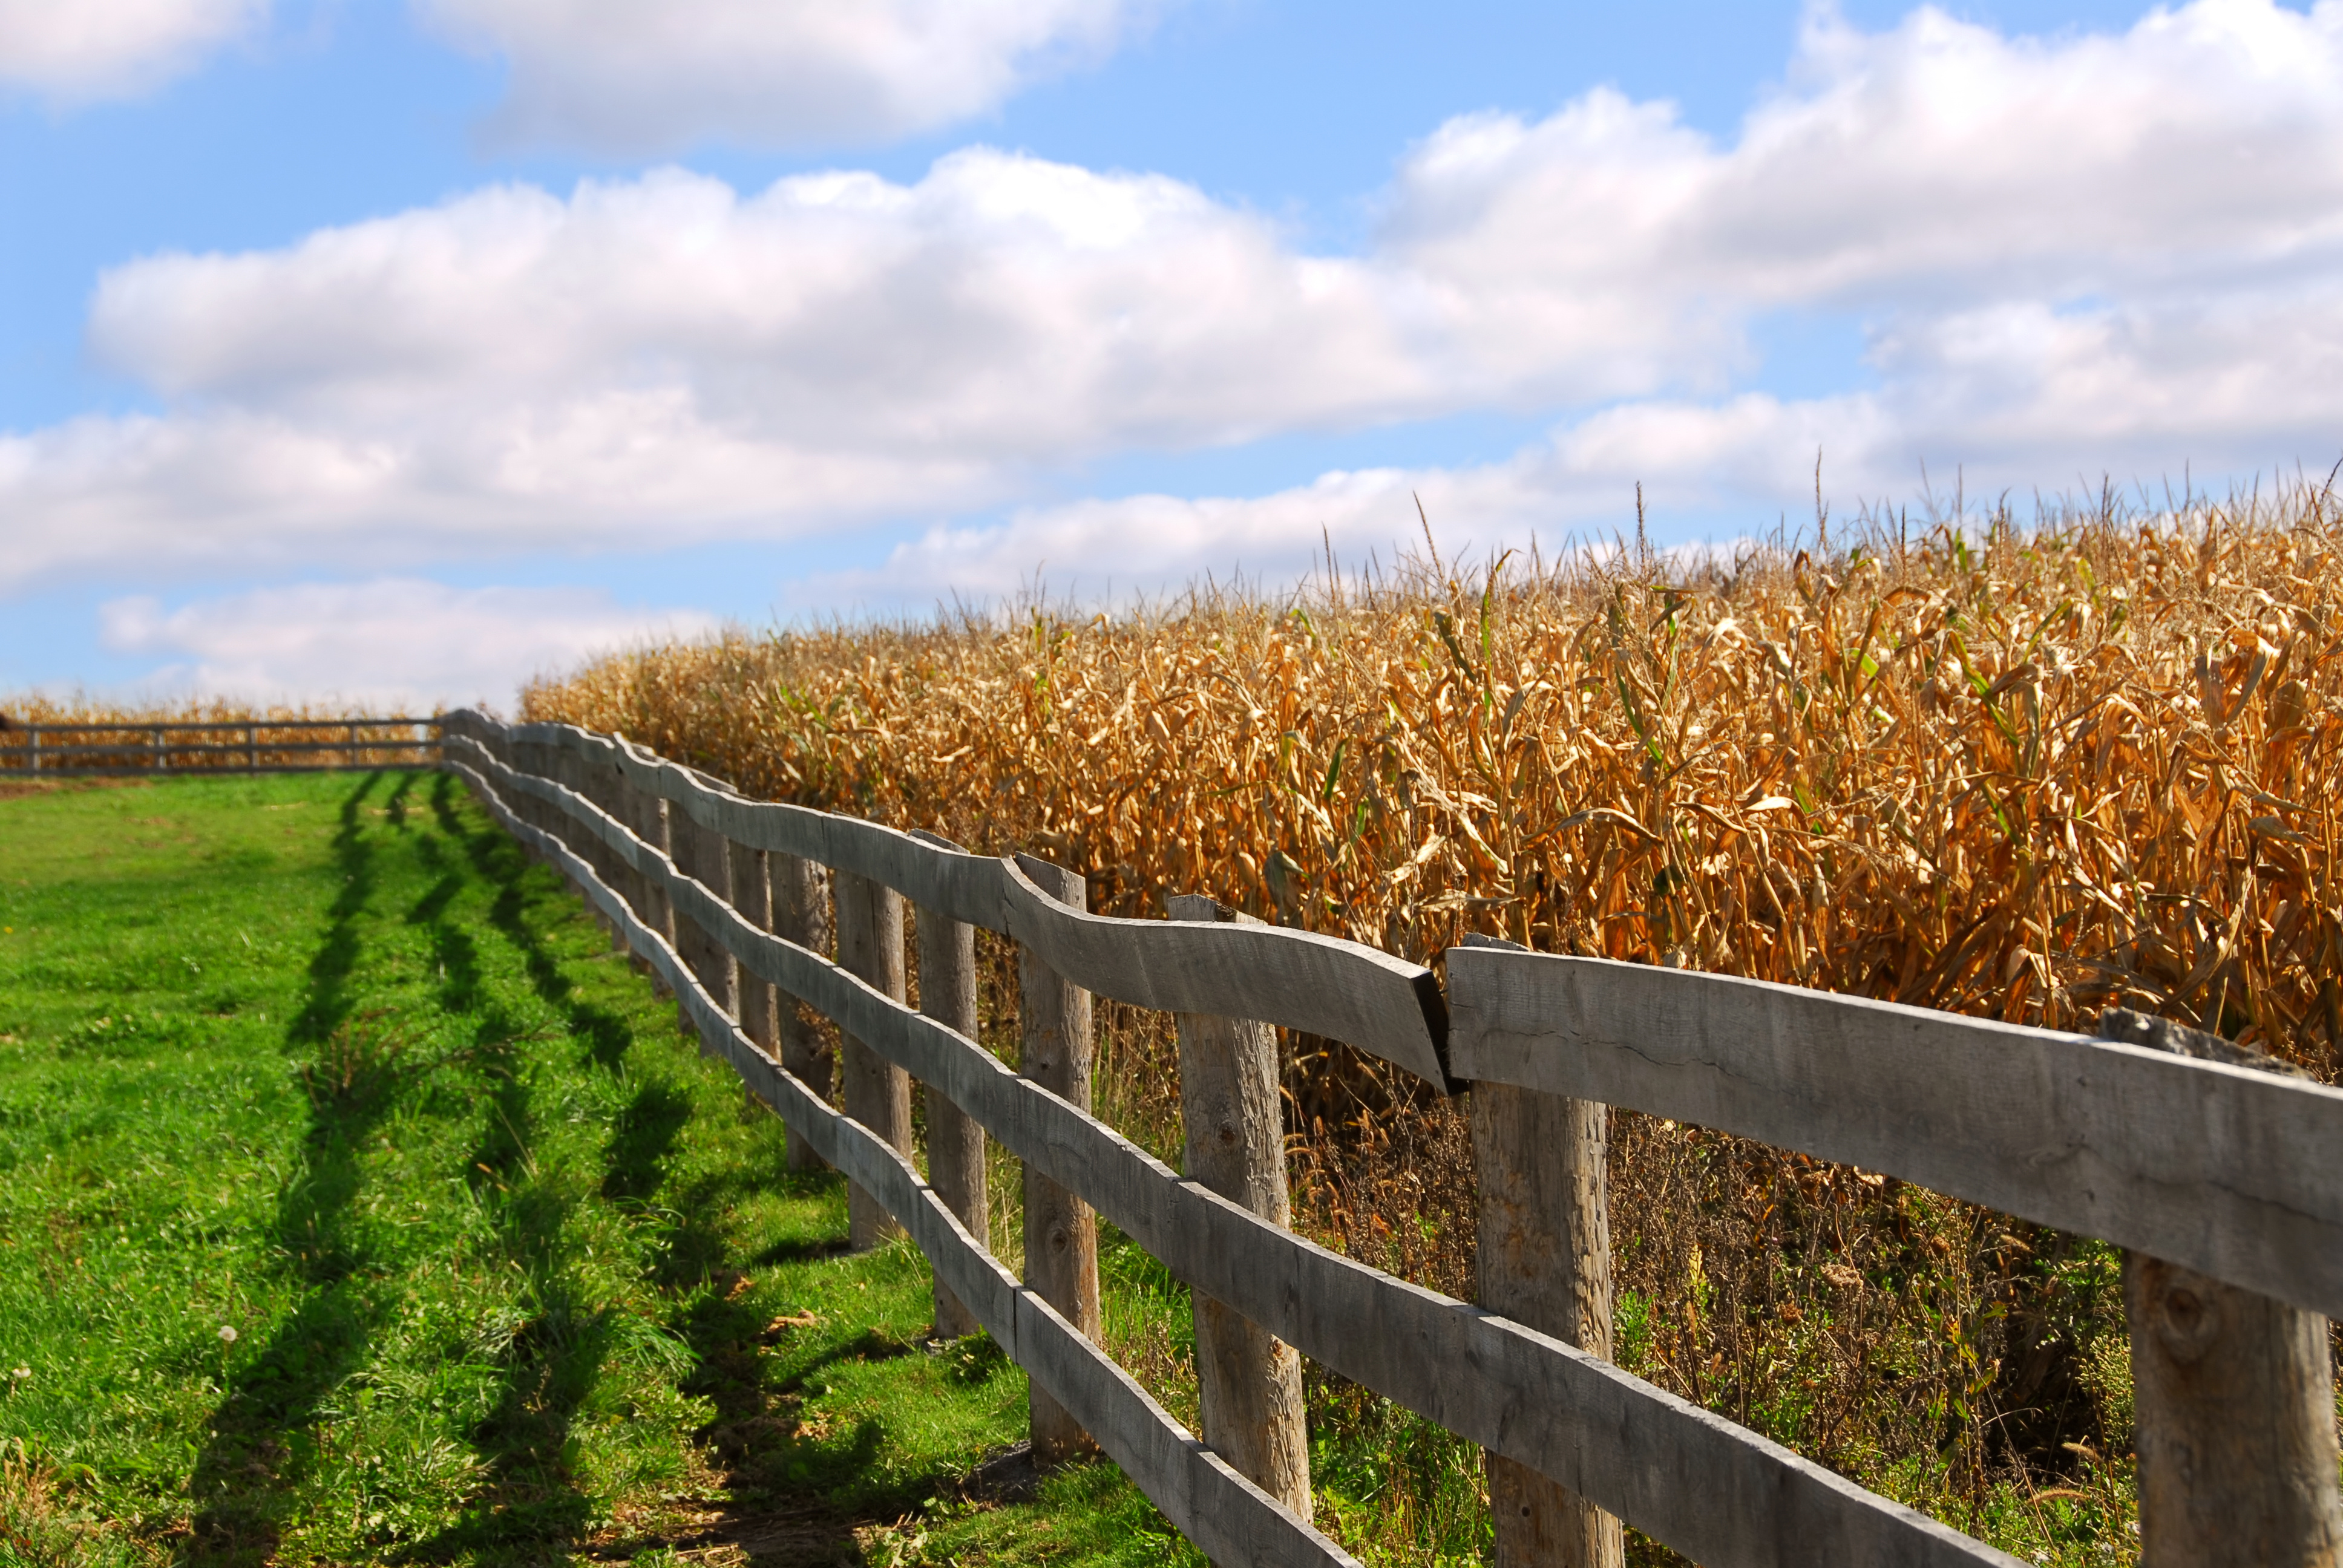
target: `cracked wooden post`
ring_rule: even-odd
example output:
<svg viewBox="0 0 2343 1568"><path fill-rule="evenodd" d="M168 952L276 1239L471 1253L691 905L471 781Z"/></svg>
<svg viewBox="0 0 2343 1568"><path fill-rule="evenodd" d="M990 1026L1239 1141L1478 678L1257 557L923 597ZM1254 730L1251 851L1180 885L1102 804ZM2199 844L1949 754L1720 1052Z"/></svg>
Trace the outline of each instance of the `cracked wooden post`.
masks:
<svg viewBox="0 0 2343 1568"><path fill-rule="evenodd" d="M1608 1361L1614 1355L1613 1284L1607 1209L1607 1106L1509 1085L1475 1082L1469 1092L1477 1194L1476 1263L1479 1305ZM1518 1462L1490 1452L1485 1460L1497 1568L1622 1568L1624 1541L1620 1522L1568 1488ZM1517 944L1468 936L1466 943L1525 950Z"/></svg>
<svg viewBox="0 0 2343 1568"><path fill-rule="evenodd" d="M1282 1228L1291 1223L1275 1030L1264 1022L1182 1012L1176 1017L1184 1146L1184 1174ZM1197 1291L1192 1299L1202 1439L1234 1468L1306 1521L1312 1516L1305 1408L1299 1352L1227 1306ZM1172 920L1260 923L1202 895L1176 895L1167 901Z"/></svg>
<svg viewBox="0 0 2343 1568"><path fill-rule="evenodd" d="M839 961L843 968L900 1003L908 996L904 949L904 907L900 893L851 872L839 870L834 877ZM841 1036L845 1113L908 1157L913 1152L909 1074L849 1033ZM869 1251L900 1234L900 1227L875 1197L849 1181L850 1243L854 1251Z"/></svg>
<svg viewBox="0 0 2343 1568"><path fill-rule="evenodd" d="M773 932L787 941L825 959L832 954L834 920L830 879L820 862L779 852L768 855ZM777 1028L780 1065L826 1102L833 1091L834 1060L809 1010L795 997L777 994ZM823 1160L795 1129L786 1132L786 1166L794 1172L824 1170Z"/></svg>
<svg viewBox="0 0 2343 1568"><path fill-rule="evenodd" d="M2333 1364L2325 1317L2127 1249L2122 1271L2134 1381L2142 1568L2333 1568L2343 1551L2343 1493L2338 1493ZM2290 1065L2207 1033L2127 1010L2109 1010L2100 1020L2099 1038L2264 1071L2306 1077Z"/></svg>
<svg viewBox="0 0 2343 1568"><path fill-rule="evenodd" d="M1027 1165L1024 1174L1024 1281L1091 1342L1099 1342L1101 1333L1095 1214L1079 1197ZM1020 944L1021 1073L1084 1111L1091 1108L1092 1041L1091 996L1054 971L1033 950ZM1071 1415L1036 1383L1030 1392L1029 1409L1032 1450L1038 1463L1059 1464L1092 1450L1095 1444ZM1050 897L1078 910L1087 908L1086 882L1082 876L1021 854L1015 859L1019 869Z"/></svg>
<svg viewBox="0 0 2343 1568"><path fill-rule="evenodd" d="M990 1250L984 1129L931 1084L922 1083L930 1185L980 1246ZM979 1031L973 927L921 906L915 918L921 1012L973 1040ZM980 1324L938 1274L934 1285L936 1332L942 1338L958 1338L976 1332ZM930 835L920 837L948 848L958 848Z"/></svg>

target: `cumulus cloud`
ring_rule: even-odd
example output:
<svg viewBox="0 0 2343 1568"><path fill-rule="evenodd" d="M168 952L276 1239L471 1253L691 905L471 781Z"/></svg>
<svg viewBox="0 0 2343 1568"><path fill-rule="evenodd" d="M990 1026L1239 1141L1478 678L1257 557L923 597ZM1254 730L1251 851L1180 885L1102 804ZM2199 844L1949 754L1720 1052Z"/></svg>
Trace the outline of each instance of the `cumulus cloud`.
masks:
<svg viewBox="0 0 2343 1568"><path fill-rule="evenodd" d="M244 35L266 17L270 0L0 0L0 81L58 102L72 103L138 95L193 68L218 47Z"/></svg>
<svg viewBox="0 0 2343 1568"><path fill-rule="evenodd" d="M373 566L546 545L631 548L722 537L777 537L1011 506L1100 457L1500 408L1554 414L1556 436L1478 481L1415 475L1484 518L1563 517L1644 477L1772 507L1797 501L1821 444L1840 483L1901 491L1926 461L1990 487L2321 459L2343 429L2343 0L2296 14L2261 0L2202 0L2115 35L2013 39L1926 8L1877 35L1813 12L1785 83L1724 144L1684 126L1671 107L1594 90L1541 121L1481 115L1443 126L1400 163L1372 242L1355 255L1309 255L1272 223L1166 177L1095 172L979 147L950 156L908 186L850 171L794 177L751 195L678 169L552 193L502 186L260 252L148 256L102 279L89 325L98 357L157 390L169 412L0 437L0 513L13 536L0 575L16 582L124 558L165 562L240 553ZM1755 325L1777 310L1838 313L1866 324L1871 387L1796 402L1753 395ZM1197 507L1193 528L1133 524L1142 553L1180 537L1190 569L1229 558L1246 532L1368 483L1341 475L1300 493ZM978 535L1040 553L1047 529L1139 514L1121 504L1026 512L991 534L942 531L926 560L967 559Z"/></svg>
<svg viewBox="0 0 2343 1568"><path fill-rule="evenodd" d="M700 635L715 628L712 617L687 610L651 610L620 605L602 591L579 588L457 588L422 579L387 578L354 584L309 584L255 590L168 608L148 596L117 599L101 607L101 640L107 649L166 659L148 678L148 686L236 695L254 700L348 700L386 711L431 712L443 706L486 702L508 709L519 687L536 675L565 671L593 655L651 639Z"/></svg>
<svg viewBox="0 0 2343 1568"><path fill-rule="evenodd" d="M417 0L417 10L448 37L509 61L511 95L496 119L499 134L532 142L566 142L623 154L665 154L709 138L771 147L878 142L942 126L990 111L1034 78L1105 55L1140 18L1136 0Z"/></svg>

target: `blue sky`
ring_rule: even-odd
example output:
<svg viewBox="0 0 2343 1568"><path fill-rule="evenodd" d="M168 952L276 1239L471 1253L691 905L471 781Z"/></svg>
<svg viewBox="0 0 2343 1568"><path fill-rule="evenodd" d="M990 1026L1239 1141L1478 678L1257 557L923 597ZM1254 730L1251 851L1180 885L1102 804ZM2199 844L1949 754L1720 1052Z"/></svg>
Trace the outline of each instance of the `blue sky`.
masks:
<svg viewBox="0 0 2343 1568"><path fill-rule="evenodd" d="M1173 587L1204 572L1297 576L1327 538L1355 559L1412 536L1420 493L1446 549L1559 540L1629 524L1641 481L1661 539L1729 538L1809 509L1816 448L1835 507L1916 498L1923 466L1976 494L2325 470L2343 444L2343 5L1891 6L1288 4L1261 0L874 0L850 30L820 0L680 0L652 9L574 0L0 0L0 687L508 701L517 680L640 636L1001 597L1037 579L1078 597Z"/></svg>

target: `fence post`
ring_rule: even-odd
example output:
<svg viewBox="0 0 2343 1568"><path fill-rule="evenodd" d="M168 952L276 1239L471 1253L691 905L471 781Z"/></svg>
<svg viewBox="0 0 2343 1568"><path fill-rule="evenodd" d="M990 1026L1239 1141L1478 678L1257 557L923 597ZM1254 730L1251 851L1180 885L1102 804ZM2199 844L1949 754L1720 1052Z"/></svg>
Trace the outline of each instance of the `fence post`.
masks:
<svg viewBox="0 0 2343 1568"><path fill-rule="evenodd" d="M726 839L695 822L687 810L674 809L669 816L672 858L679 869L721 899L729 899L732 888ZM674 915L679 953L722 1012L734 1016L738 1006L735 960L711 932L679 910ZM679 1005L679 1029L697 1039L698 1030ZM709 1042L703 1041L703 1049L713 1049Z"/></svg>
<svg viewBox="0 0 2343 1568"><path fill-rule="evenodd" d="M930 1185L980 1246L990 1250L984 1131L980 1123L966 1114L933 1084L922 1083ZM921 1012L973 1040L979 1031L973 927L921 906L915 917ZM980 1325L939 1275L933 1283L937 1334L955 1339L974 1332ZM926 840L956 849L932 835L920 834Z"/></svg>
<svg viewBox="0 0 2343 1568"><path fill-rule="evenodd" d="M619 788L628 823L640 841L665 855L670 848L669 803L663 799L633 784L621 774ZM665 891L650 876L641 878L641 901L638 911L644 924L671 947L676 943L676 925L671 903ZM648 964L655 995L669 995L668 984L654 967Z"/></svg>
<svg viewBox="0 0 2343 1568"><path fill-rule="evenodd" d="M256 776L259 767L258 760L257 725L246 724L246 741L247 772Z"/></svg>
<svg viewBox="0 0 2343 1568"><path fill-rule="evenodd" d="M37 724L28 725L30 756L29 771L37 774L41 769L41 745L42 727Z"/></svg>
<svg viewBox="0 0 2343 1568"><path fill-rule="evenodd" d="M1282 1228L1291 1222L1275 1030L1260 1021L1182 1013L1176 1019L1186 1175ZM1198 1292L1192 1296L1202 1438L1233 1467L1305 1520L1312 1516L1305 1410L1299 1352L1227 1306ZM1171 897L1168 912L1174 921L1259 922L1203 895Z"/></svg>
<svg viewBox="0 0 2343 1568"><path fill-rule="evenodd" d="M1094 1343L1101 1338L1095 1214L1080 1197L1027 1166L1024 1174L1025 1282ZM1087 1112L1091 1104L1092 1036L1091 996L1055 972L1035 952L1020 945L1021 1072L1041 1087ZM1029 1409L1032 1452L1039 1463L1060 1463L1093 1449L1092 1442L1063 1407L1035 1384L1030 1392ZM1087 908L1086 879L1029 856L1018 855L1016 865L1049 896L1079 910Z"/></svg>
<svg viewBox="0 0 2343 1568"><path fill-rule="evenodd" d="M762 930L774 930L768 852L734 841L728 841L727 849L730 878L729 900L744 920ZM779 1060L776 988L736 963L738 1016L743 1031L765 1053Z"/></svg>
<svg viewBox="0 0 2343 1568"><path fill-rule="evenodd" d="M832 950L833 909L824 869L818 861L774 851L768 856L774 934L799 947L826 958ZM797 998L782 995L778 1000L779 1057L783 1069L804 1083L817 1097L826 1101L831 1093L834 1064L809 1010ZM823 1170L825 1163L796 1129L786 1132L786 1164L791 1171Z"/></svg>
<svg viewBox="0 0 2343 1568"><path fill-rule="evenodd" d="M900 892L859 875L840 869L834 876L840 965L900 1003L908 996L903 937L903 902ZM908 1157L913 1151L909 1074L851 1035L841 1035L845 1113ZM850 1244L855 1251L869 1251L900 1233L900 1226L873 1196L849 1181Z"/></svg>
<svg viewBox="0 0 2343 1568"><path fill-rule="evenodd" d="M596 878L607 887L618 888L614 858L597 832L567 810L557 810L565 842L588 864ZM557 780L578 798L593 804L589 763L584 755L572 744L558 744L554 750ZM625 946L618 922L603 913L581 886L577 889L588 911L616 948Z"/></svg>
<svg viewBox="0 0 2343 1568"><path fill-rule="evenodd" d="M1606 1360L1613 1356L1613 1284L1607 1209L1607 1106L1509 1085L1475 1083L1469 1091L1477 1194L1476 1261L1479 1304ZM1624 1562L1621 1522L1571 1490L1518 1462L1490 1452L1485 1459L1497 1568L1619 1568ZM1514 943L1468 935L1466 944L1528 950Z"/></svg>
<svg viewBox="0 0 2343 1568"><path fill-rule="evenodd" d="M2326 1318L2145 1254L2125 1251L2123 1282L2132 1360L2142 1568L2332 1568L2343 1553L2343 1494L2338 1494L2334 1371ZM2101 1016L2099 1038L2295 1077L2300 1070L2214 1035L2117 1008Z"/></svg>
<svg viewBox="0 0 2343 1568"><path fill-rule="evenodd" d="M167 758L164 744L164 729L160 726L155 726L151 731L150 741L152 756L152 769L158 773L167 771Z"/></svg>

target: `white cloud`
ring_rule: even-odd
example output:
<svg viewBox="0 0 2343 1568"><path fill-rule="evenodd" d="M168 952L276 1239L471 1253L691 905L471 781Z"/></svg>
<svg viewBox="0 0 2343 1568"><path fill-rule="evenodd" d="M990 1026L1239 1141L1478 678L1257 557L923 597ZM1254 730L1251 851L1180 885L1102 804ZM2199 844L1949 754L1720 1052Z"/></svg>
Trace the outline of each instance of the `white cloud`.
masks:
<svg viewBox="0 0 2343 1568"><path fill-rule="evenodd" d="M1593 91L1540 123L1484 115L1445 125L1402 163L1372 246L1353 256L1300 253L1276 226L1166 177L1092 172L980 148L952 155L911 186L849 172L790 178L752 196L676 169L553 194L504 186L256 253L146 257L103 278L89 325L97 355L161 392L170 412L0 437L0 581L21 583L100 566L247 558L371 567L547 546L636 548L726 537L779 538L1016 504L1049 478L1103 457L1496 408L1555 411L1556 437L1474 479L1419 474L1473 529L1615 506L1635 478L1764 508L1799 504L1818 443L1841 486L1905 492L1925 461L1992 487L2326 458L2343 430L2343 0L2298 15L2260 0L2203 0L2115 35L2015 41L1926 9L1876 35L1815 12L1785 85L1724 146L1682 126L1670 108ZM1198 503L1132 537L1167 572L1224 564L1375 485L1346 475L1278 498ZM1777 309L1856 314L1868 325L1874 387L1798 402L1759 394L1752 326ZM996 531L940 533L917 560L1021 575L1139 504L1034 510Z"/></svg>
<svg viewBox="0 0 2343 1568"><path fill-rule="evenodd" d="M262 700L349 700L384 711L430 712L441 706L486 701L508 710L520 686L538 674L564 672L591 656L648 640L700 635L715 628L714 618L698 612L628 608L592 589L498 588L464 589L420 579L387 578L352 584L308 584L254 590L167 609L152 597L124 598L101 606L101 641L112 652L165 658L145 685Z"/></svg>
<svg viewBox="0 0 2343 1568"><path fill-rule="evenodd" d="M269 0L0 0L0 80L63 104L136 95L193 68L210 54L256 26L269 13Z"/></svg>
<svg viewBox="0 0 2343 1568"><path fill-rule="evenodd" d="M417 0L417 10L451 38L509 60L511 96L497 116L499 133L530 142L563 141L620 153L669 153L707 138L776 147L877 142L940 127L990 111L1034 78L1103 56L1141 17L1135 0Z"/></svg>
<svg viewBox="0 0 2343 1568"><path fill-rule="evenodd" d="M931 600L1013 596L1034 588L1079 598L1178 590L1205 568L1253 581L1294 581L1318 569L1330 548L1345 572L1418 545L1427 526L1443 557L1487 558L1501 548L1599 543L1632 515L1637 484L1646 483L1662 522L1760 493L1794 495L1809 484L1818 444L1845 451L1846 467L1867 478L1878 470L1881 444L1896 432L1874 398L1865 396L1797 403L1749 394L1715 405L1639 403L1564 427L1502 461L1467 467L1341 470L1267 496L1188 498L1154 494L1027 508L995 525L937 528L892 549L879 568L817 576L793 587L799 605L921 606Z"/></svg>

